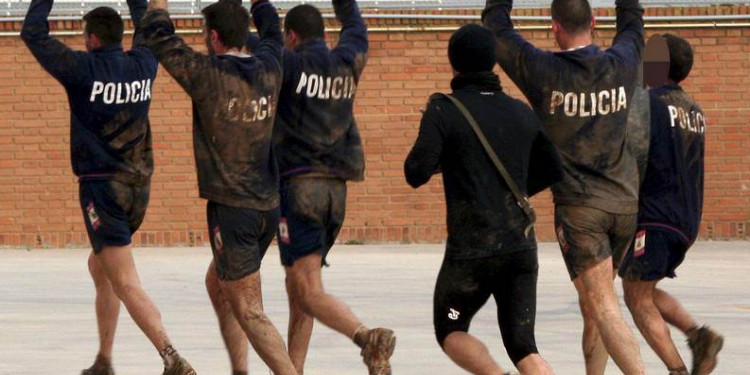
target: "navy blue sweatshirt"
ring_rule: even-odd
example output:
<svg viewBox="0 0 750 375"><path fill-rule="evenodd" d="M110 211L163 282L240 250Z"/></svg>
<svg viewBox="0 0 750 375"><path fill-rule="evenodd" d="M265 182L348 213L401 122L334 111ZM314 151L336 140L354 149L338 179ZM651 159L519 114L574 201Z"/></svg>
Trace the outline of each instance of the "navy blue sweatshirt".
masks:
<svg viewBox="0 0 750 375"><path fill-rule="evenodd" d="M252 5L252 16L261 38L253 56L229 54L210 56L196 52L177 35L167 12L163 10L150 11L145 15L143 28L145 43L154 53L165 68L190 96L193 102L193 139L200 194L202 198L229 206L268 211L278 206L278 169L272 152L271 139L282 75L281 58L283 42L277 11L267 0Z"/></svg>
<svg viewBox="0 0 750 375"><path fill-rule="evenodd" d="M126 53L120 44L108 45L88 52L76 51L50 36L48 17L53 5L53 0L32 0L30 7L22 28L21 37L43 68L63 85L67 93L71 114L70 142L73 171L80 181L93 180L113 180L132 185L142 185L148 183L153 172L153 157L148 112L151 100L151 91L158 64L152 53L139 42L140 22L146 8L146 0L129 0L128 4L136 30L132 49Z"/></svg>
<svg viewBox="0 0 750 375"><path fill-rule="evenodd" d="M605 51L594 45L557 53L543 51L535 47L514 31L510 16L513 0L488 0L483 16L484 25L495 33L498 43L499 64L524 94L541 120L553 142L559 147L564 163L564 180L552 187L556 205L584 205L617 214L633 214L637 212L638 185L639 181L637 161L627 144L627 120L644 48L643 29L643 11L637 0L616 0L617 31L611 47Z"/></svg>
<svg viewBox="0 0 750 375"><path fill-rule="evenodd" d="M428 182L433 174L442 171L447 208L447 220L448 236L446 257L457 259L472 259L519 251L537 249L533 233L527 237L523 234L528 221L509 188L485 151L473 130L454 104L444 97L430 101L422 119L418 137L405 163L405 178L412 187L418 187ZM453 95L463 103L474 117L495 152L521 191L533 195L562 179L561 161L557 150L543 130L537 117L527 105L504 94L500 86L498 77L490 72L458 76L452 80Z"/></svg>
<svg viewBox="0 0 750 375"><path fill-rule="evenodd" d="M650 90L651 112L651 136L646 176L641 188L638 221L640 226L665 228L679 233L688 245L692 244L698 235L702 212L704 177L704 158L706 119L699 106L677 84L669 84L662 87Z"/></svg>
<svg viewBox="0 0 750 375"><path fill-rule="evenodd" d="M273 139L282 179L305 173L313 173L337 177L347 180L360 181L364 179L364 156L361 139L353 114L353 105L357 86L367 59L368 43L366 26L354 0L332 0L337 19L343 24L337 47L329 49L323 39L316 39L305 42L294 50L285 49L283 59L284 75Z"/></svg>

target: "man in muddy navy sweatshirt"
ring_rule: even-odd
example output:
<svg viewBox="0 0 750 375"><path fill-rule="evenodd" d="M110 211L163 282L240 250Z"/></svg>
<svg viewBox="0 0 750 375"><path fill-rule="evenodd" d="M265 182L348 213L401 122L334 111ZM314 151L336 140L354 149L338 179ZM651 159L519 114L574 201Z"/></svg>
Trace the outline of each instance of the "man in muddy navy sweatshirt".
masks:
<svg viewBox="0 0 750 375"><path fill-rule="evenodd" d="M637 0L616 0L617 31L610 49L602 50L593 43L594 18L588 0L553 0L551 7L553 34L561 51L550 52L537 49L514 30L510 17L513 0L488 0L483 15L483 23L496 34L499 64L524 94L541 120L550 137L560 150L564 163L564 179L552 188L555 205L556 231L565 262L578 294L584 321L583 346L588 374L603 374L609 353L624 374L641 374L644 370L636 339L622 318L613 284L614 275L633 236L636 220L639 178L637 161L628 144L627 120L638 75L644 43L643 36L643 11Z"/></svg>
<svg viewBox="0 0 750 375"><path fill-rule="evenodd" d="M277 11L268 0L253 0L251 10L253 19L261 39L252 56L242 53L251 19L247 11L236 1L219 1L203 9L205 41L209 54L195 52L178 35L166 9L166 0L153 0L143 22L144 43L152 50L164 67L192 99L194 149L200 196L207 200L207 221L214 259L209 266L205 281L223 332L230 325L238 334L231 339L251 342L261 358L275 374L297 374L280 335L263 311L260 277L261 262L277 228L279 216L278 171L272 151L271 138L281 81L281 55L283 43Z"/></svg>
<svg viewBox="0 0 750 375"><path fill-rule="evenodd" d="M83 371L84 375L112 374L112 349L121 300L133 319L150 340L164 360L166 374L186 375L195 373L173 348L162 324L159 311L140 285L132 254L131 238L143 221L148 202L153 164L150 126L148 116L152 86L157 70L157 59L142 44L140 22L146 10L146 1L132 0L127 2L136 29L132 50L125 52L121 46L124 24L116 10L106 7L95 8L84 16L84 35L87 52L75 51L49 35L48 17L53 5L53 0L32 0L20 35L42 67L63 85L67 93L71 111L71 159L74 173L79 179L81 209L93 250L89 258L89 269L96 288L96 308L100 339L99 353L93 366Z"/></svg>

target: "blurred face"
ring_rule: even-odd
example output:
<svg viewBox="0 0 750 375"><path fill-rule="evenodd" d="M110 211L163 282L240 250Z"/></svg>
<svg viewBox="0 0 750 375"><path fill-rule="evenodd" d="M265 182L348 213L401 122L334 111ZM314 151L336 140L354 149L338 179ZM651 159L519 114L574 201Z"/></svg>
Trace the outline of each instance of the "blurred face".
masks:
<svg viewBox="0 0 750 375"><path fill-rule="evenodd" d="M644 85L653 88L662 86L668 79L670 63L670 59L669 48L667 42L662 36L654 35L648 41L645 48L643 56L643 75Z"/></svg>

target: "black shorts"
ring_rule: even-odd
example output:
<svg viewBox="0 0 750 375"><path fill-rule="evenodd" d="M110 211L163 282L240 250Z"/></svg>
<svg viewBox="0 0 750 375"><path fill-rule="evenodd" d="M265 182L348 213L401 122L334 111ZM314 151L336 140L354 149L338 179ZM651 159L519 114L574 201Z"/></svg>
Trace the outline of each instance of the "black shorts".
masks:
<svg viewBox="0 0 750 375"><path fill-rule="evenodd" d="M538 271L537 250L526 250L492 257L466 260L444 259L435 288L433 318L436 336L441 348L449 334L456 331L467 332L473 317L492 295L497 305L497 317L504 346L514 364L531 354L538 353L535 341L536 290Z"/></svg>
<svg viewBox="0 0 750 375"><path fill-rule="evenodd" d="M110 180L102 180L100 181L87 181L79 183L79 199L88 235L95 254L100 253L104 247L118 247L130 245L132 240L132 236L138 229L144 220L146 209L149 201L150 185L132 186Z"/></svg>
<svg viewBox="0 0 750 375"><path fill-rule="evenodd" d="M622 215L609 213L595 208L558 205L555 209L555 224L557 237L571 280L576 279L581 272L611 257L614 266L617 270L635 234L637 215Z"/></svg>
<svg viewBox="0 0 750 375"><path fill-rule="evenodd" d="M229 281L239 280L259 270L263 258L272 241L279 218L278 209L267 211L261 211L245 208L232 207L209 201L207 205L207 215L210 240L217 273L220 280Z"/></svg>
<svg viewBox="0 0 750 375"><path fill-rule="evenodd" d="M667 230L639 227L633 244L630 248L619 271L619 276L626 280L657 281L667 277L672 278L676 277L675 270L683 261L689 245L683 234Z"/></svg>
<svg viewBox="0 0 750 375"><path fill-rule="evenodd" d="M333 245L345 219L346 196L347 190L346 181L336 178L325 178L301 176L283 181L280 188L281 204L281 217L278 229L278 239L282 264L289 267L298 259L314 253L322 254L324 265L328 253Z"/></svg>

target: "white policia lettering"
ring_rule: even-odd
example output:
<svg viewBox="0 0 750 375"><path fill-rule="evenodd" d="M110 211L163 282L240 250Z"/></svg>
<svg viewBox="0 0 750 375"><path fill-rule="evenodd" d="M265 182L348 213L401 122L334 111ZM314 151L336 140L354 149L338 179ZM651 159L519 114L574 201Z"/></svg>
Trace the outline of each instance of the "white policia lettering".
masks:
<svg viewBox="0 0 750 375"><path fill-rule="evenodd" d="M555 115L558 108L562 106L564 115L570 117L591 117L600 115L602 116L618 112L627 108L627 98L624 86L618 87L598 92L583 93L552 91L550 102L550 115Z"/></svg>
<svg viewBox="0 0 750 375"><path fill-rule="evenodd" d="M99 81L94 81L89 102L95 102L97 97L101 95L104 104L122 104L143 102L151 99L151 79L138 81L114 83L106 83Z"/></svg>
<svg viewBox="0 0 750 375"><path fill-rule="evenodd" d="M671 128L678 126L683 130L687 130L691 132L701 134L705 133L706 123L705 117L701 112L693 111L688 111L681 107L676 107L672 105L668 105L669 115L670 113Z"/></svg>
<svg viewBox="0 0 750 375"><path fill-rule="evenodd" d="M356 84L353 76L326 77L315 74L308 74L303 71L295 92L298 94L303 94L310 98L316 98L326 100L331 99L335 100L346 99L351 99L354 95L356 91Z"/></svg>
<svg viewBox="0 0 750 375"><path fill-rule="evenodd" d="M257 121L262 121L274 118L274 104L272 96L269 95L255 99L241 98L231 98L228 103L227 108L227 121L232 122L236 122L251 123Z"/></svg>

